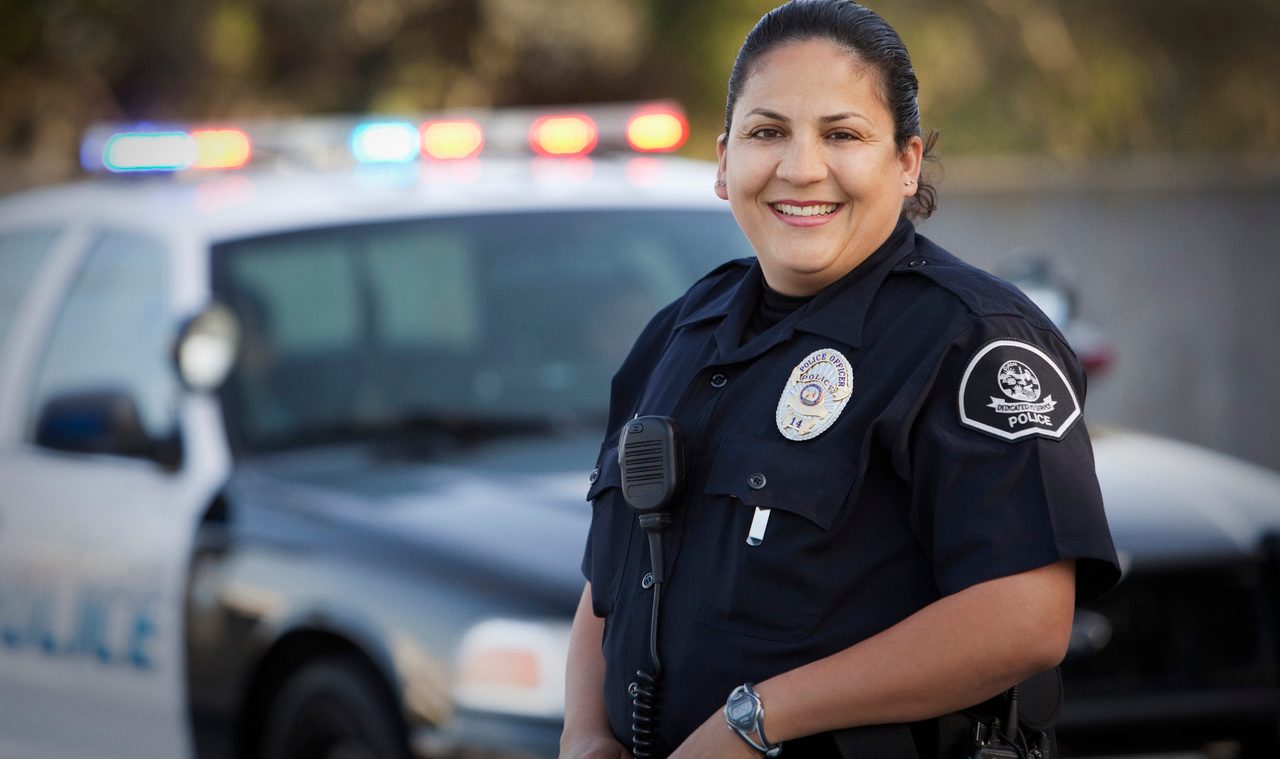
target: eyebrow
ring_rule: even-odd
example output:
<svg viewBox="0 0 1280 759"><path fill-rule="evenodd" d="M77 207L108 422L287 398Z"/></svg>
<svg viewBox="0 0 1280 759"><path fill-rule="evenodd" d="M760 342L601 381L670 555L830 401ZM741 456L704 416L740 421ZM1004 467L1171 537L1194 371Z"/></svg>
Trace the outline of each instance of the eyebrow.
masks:
<svg viewBox="0 0 1280 759"><path fill-rule="evenodd" d="M860 113L854 111L850 111L824 116L819 120L823 123L834 123L849 119L857 119L865 121L871 121L867 117ZM777 112L761 107L749 111L747 115L757 115L762 116L768 119L779 121L785 123L791 123L789 118Z"/></svg>
<svg viewBox="0 0 1280 759"><path fill-rule="evenodd" d="M790 119L777 112L761 107L752 110L746 115L759 115L772 120L780 121L785 123L789 123Z"/></svg>
<svg viewBox="0 0 1280 759"><path fill-rule="evenodd" d="M833 123L849 119L857 119L865 121L871 121L867 117L860 113L855 111L849 111L830 115L822 117L821 120L824 123Z"/></svg>

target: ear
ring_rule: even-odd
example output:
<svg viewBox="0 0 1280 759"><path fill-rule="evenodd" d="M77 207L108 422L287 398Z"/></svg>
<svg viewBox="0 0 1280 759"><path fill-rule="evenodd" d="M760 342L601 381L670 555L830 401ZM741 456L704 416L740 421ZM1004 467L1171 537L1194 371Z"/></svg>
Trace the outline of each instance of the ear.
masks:
<svg viewBox="0 0 1280 759"><path fill-rule="evenodd" d="M910 197L916 194L923 161L923 142L920 136L912 136L899 155L903 182L903 197Z"/></svg>
<svg viewBox="0 0 1280 759"><path fill-rule="evenodd" d="M717 159L718 162L716 176L715 192L717 196L724 200L728 200L728 195L726 181L726 154L727 134L721 134L718 138L716 143Z"/></svg>

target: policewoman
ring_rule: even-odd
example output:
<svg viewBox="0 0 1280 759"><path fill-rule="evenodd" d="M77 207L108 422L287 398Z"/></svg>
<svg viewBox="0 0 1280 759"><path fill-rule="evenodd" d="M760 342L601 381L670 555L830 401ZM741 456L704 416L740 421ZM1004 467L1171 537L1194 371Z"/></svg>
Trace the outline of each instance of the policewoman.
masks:
<svg viewBox="0 0 1280 759"><path fill-rule="evenodd" d="M916 231L911 221L933 210L933 190L920 177L926 150L920 134L916 79L903 41L877 14L848 0L795 0L765 15L747 37L731 73L717 184L757 256L723 265L654 317L613 379L609 428L589 491L594 515L582 567L587 579L571 637L562 757L686 757L967 756L983 738L1026 756L1052 748L973 714L958 733L945 727L979 703L1007 703L1011 687L1058 664L1067 649L1074 604L1106 590L1119 576L1082 415L1085 384L1080 364L1053 324L1014 288L960 261ZM637 516L620 490L619 441L635 417L668 416L678 425L685 461L682 487L661 537L661 613L653 623L654 568ZM662 670L651 695L641 681L657 652Z"/></svg>

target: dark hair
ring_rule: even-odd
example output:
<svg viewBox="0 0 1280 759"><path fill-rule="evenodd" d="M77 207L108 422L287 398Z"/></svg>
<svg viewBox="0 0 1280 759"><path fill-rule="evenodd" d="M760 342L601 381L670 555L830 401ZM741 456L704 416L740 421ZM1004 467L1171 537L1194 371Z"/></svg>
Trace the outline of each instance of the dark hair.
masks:
<svg viewBox="0 0 1280 759"><path fill-rule="evenodd" d="M760 57L780 45L816 38L827 39L845 48L879 73L884 100L893 118L896 144L899 150L904 149L912 136L921 136L917 79L907 50L898 33L875 12L850 0L791 0L764 15L748 34L738 54L729 78L725 117L725 134L729 133L733 111L742 88ZM922 172L916 194L904 204L904 213L914 219L927 218L936 208L936 189L925 178ZM938 136L935 129L924 141L924 157L926 161L936 161L933 151Z"/></svg>

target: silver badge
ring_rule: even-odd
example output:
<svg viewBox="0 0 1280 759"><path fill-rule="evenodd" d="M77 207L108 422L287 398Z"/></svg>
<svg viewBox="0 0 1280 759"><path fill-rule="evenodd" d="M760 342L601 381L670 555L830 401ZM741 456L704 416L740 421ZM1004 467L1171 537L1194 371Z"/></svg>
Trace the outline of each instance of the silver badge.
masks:
<svg viewBox="0 0 1280 759"><path fill-rule="evenodd" d="M828 348L813 352L793 369L780 397L776 412L777 427L783 436L791 440L801 441L813 438L830 428L834 424L851 396L853 375L849 361L837 350Z"/></svg>

